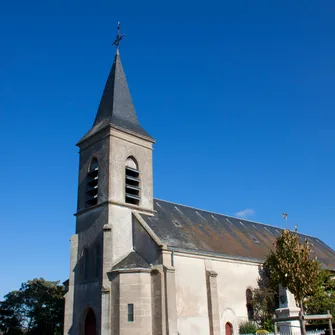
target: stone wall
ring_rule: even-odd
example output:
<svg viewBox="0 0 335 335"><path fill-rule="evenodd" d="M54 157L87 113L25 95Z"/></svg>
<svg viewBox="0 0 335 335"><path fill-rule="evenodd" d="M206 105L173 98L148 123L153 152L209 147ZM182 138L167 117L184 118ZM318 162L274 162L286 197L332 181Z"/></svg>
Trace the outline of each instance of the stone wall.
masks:
<svg viewBox="0 0 335 335"><path fill-rule="evenodd" d="M112 329L114 335L126 335L130 334L147 335L152 335L152 316L151 279L150 270L146 272L130 272L120 273L112 282L112 286L120 298L115 297L113 300L113 325ZM128 321L128 305L133 304L133 321Z"/></svg>
<svg viewBox="0 0 335 335"><path fill-rule="evenodd" d="M181 335L207 335L225 334L225 326L226 322L230 322L233 326L233 330L235 334L238 332L238 326L241 321L247 320L246 295L246 290L257 286L258 272L258 264L239 261L200 257L175 252L174 261L176 281L177 315L178 330ZM217 286L217 293L214 291Z"/></svg>

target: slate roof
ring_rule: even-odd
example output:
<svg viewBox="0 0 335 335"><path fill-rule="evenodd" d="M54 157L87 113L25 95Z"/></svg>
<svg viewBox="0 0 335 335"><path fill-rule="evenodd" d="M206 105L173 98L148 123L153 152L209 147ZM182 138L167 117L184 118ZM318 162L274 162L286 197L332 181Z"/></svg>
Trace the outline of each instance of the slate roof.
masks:
<svg viewBox="0 0 335 335"><path fill-rule="evenodd" d="M96 117L93 125L89 132L80 140L80 142L86 139L110 124L130 132L143 136L152 140L153 142L153 139L141 126L138 120L132 100L127 81L121 62L119 53L117 52L115 56L113 64L105 86Z"/></svg>
<svg viewBox="0 0 335 335"><path fill-rule="evenodd" d="M155 216L150 216L141 214L141 216L158 237L171 249L201 253L216 254L230 258L263 261L268 254L273 245L274 240L281 234L282 229L276 227L206 211L161 200L154 199L154 204ZM309 236L303 234L299 234L302 239L307 238L312 245L313 250L325 268L335 270L335 251L317 238Z"/></svg>
<svg viewBox="0 0 335 335"><path fill-rule="evenodd" d="M113 266L112 271L114 271L124 269L137 269L139 268L150 269L150 265L136 252L132 251L123 259L120 262Z"/></svg>

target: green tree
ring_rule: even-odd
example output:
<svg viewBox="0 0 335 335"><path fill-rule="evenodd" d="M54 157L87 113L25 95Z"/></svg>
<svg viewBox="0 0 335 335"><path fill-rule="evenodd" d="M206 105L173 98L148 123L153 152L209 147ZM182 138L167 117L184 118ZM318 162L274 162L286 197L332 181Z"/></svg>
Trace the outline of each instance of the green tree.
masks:
<svg viewBox="0 0 335 335"><path fill-rule="evenodd" d="M46 281L42 278L40 279L34 279L22 284L19 291L13 291L7 294L4 300L0 302L0 328L5 334L12 335L18 334L39 335L47 335L62 334L64 311L64 296L65 292L64 287L57 282Z"/></svg>
<svg viewBox="0 0 335 335"><path fill-rule="evenodd" d="M317 285L313 292L305 298L304 303L304 307L308 314L324 314L329 310L332 315L335 316L335 282L334 275L332 272L325 270L321 270Z"/></svg>
<svg viewBox="0 0 335 335"><path fill-rule="evenodd" d="M20 291L12 291L5 296L5 300L0 303L0 330L4 331L6 335L7 334L14 335L18 334L22 334L22 329L21 325L24 320L20 301L21 301Z"/></svg>
<svg viewBox="0 0 335 335"><path fill-rule="evenodd" d="M312 257L312 253L309 245L306 241L302 242L296 232L292 232L285 230L275 243L275 248L266 259L262 267L259 268L259 272L258 287L253 290L253 297L252 302L254 310L254 319L264 330L273 331L272 316L279 304L278 297L278 290L279 284L288 287L295 296L300 305L303 300L303 310L310 314L322 314L330 310L331 314L335 316L335 284L334 273L326 270L322 270L318 261Z"/></svg>
<svg viewBox="0 0 335 335"><path fill-rule="evenodd" d="M282 233L275 242L275 250L271 251L264 263L265 267L269 269L270 284L273 289L278 288L280 284L284 287L288 288L294 295L297 301L302 308L302 301L308 296L313 294L319 285L319 280L321 269L316 257L312 257L311 249L307 239L301 243L298 235L296 231L292 232L286 229Z"/></svg>

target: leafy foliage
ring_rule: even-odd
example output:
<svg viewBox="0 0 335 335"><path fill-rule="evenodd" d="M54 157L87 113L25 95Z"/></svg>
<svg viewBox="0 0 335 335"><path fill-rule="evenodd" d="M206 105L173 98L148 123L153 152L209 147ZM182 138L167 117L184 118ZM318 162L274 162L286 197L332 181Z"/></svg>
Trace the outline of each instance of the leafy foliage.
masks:
<svg viewBox="0 0 335 335"><path fill-rule="evenodd" d="M296 232L292 232L285 230L275 243L275 250L270 253L263 265L259 270L258 287L253 290L253 298L252 302L254 310L254 319L262 328L271 332L273 329L272 316L278 307L278 288L280 283L294 294L297 301L302 302L304 310L309 314L322 314L330 310L332 315L335 315L335 285L334 274L328 271L321 269L319 263L316 259L311 257L311 250L307 241L301 242Z"/></svg>
<svg viewBox="0 0 335 335"><path fill-rule="evenodd" d="M278 295L277 290L270 286L269 271L265 266L259 268L259 272L258 287L253 290L253 296L252 303L254 311L254 320L264 329L268 331L273 331L272 315L274 314L276 308L278 308Z"/></svg>
<svg viewBox="0 0 335 335"><path fill-rule="evenodd" d="M0 302L0 329L6 334L14 335L18 334L37 335L62 334L64 311L64 297L65 292L64 287L57 282L53 282L47 281L42 278L32 280L22 284L19 291L13 291L7 294L4 300Z"/></svg>
<svg viewBox="0 0 335 335"><path fill-rule="evenodd" d="M324 314L329 310L332 315L335 316L335 283L334 274L329 271L325 270L321 270L320 275L318 279L318 283L314 290L304 301L304 307L308 314Z"/></svg>
<svg viewBox="0 0 335 335"><path fill-rule="evenodd" d="M23 324L24 319L22 313L22 309L20 303L21 298L19 291L12 291L5 296L5 300L0 303L0 330L4 331L6 335L7 334L22 334L21 327L22 322Z"/></svg>
<svg viewBox="0 0 335 335"><path fill-rule="evenodd" d="M306 296L313 294L319 283L320 270L320 265L316 258L317 257L311 258L311 249L307 240L300 244L299 236L296 232L292 232L286 229L282 233L275 242L275 250L270 252L264 264L269 271L270 284L272 288L278 288L280 284L284 287L288 288L294 295L297 301L301 303Z"/></svg>
<svg viewBox="0 0 335 335"><path fill-rule="evenodd" d="M239 326L239 334L255 334L258 328L257 327L254 323L249 321L244 321L246 322L241 322Z"/></svg>

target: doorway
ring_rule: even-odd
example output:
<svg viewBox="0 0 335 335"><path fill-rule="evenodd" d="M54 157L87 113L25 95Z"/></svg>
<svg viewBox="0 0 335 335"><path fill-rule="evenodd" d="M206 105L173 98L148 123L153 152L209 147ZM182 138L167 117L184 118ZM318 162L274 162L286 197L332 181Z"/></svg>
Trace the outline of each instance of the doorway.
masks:
<svg viewBox="0 0 335 335"><path fill-rule="evenodd" d="M85 335L96 335L96 318L94 313L92 309L89 309L87 313L86 312L85 323Z"/></svg>
<svg viewBox="0 0 335 335"><path fill-rule="evenodd" d="M225 335L233 335L233 328L231 323L227 322L225 325Z"/></svg>

